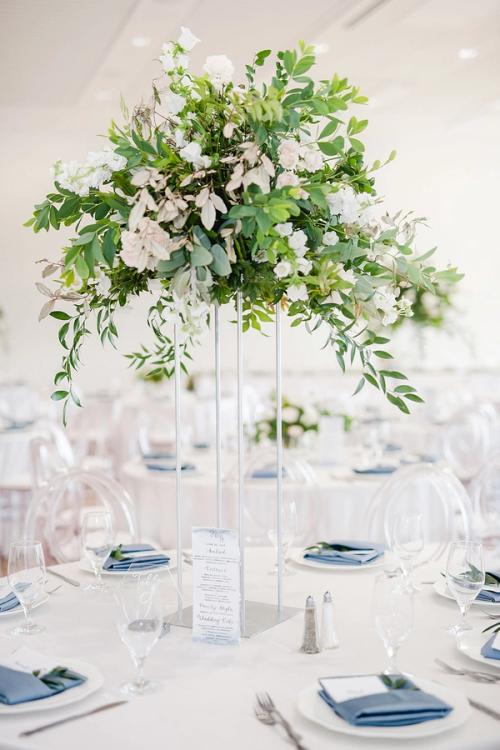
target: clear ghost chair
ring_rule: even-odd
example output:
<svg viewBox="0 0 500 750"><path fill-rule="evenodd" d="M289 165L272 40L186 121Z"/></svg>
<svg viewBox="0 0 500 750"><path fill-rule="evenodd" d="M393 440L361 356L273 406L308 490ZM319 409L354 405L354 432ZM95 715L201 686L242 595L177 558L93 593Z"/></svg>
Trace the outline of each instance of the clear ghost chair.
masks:
<svg viewBox="0 0 500 750"><path fill-rule="evenodd" d="M419 551L414 562L421 564L439 559L445 551L449 542L458 539L472 537L473 517L472 505L465 488L449 468L431 464L415 464L398 469L377 491L370 504L367 517L368 539L385 542L389 550L395 552L398 544L397 536L398 522L402 519L420 518L420 524L424 547Z"/></svg>
<svg viewBox="0 0 500 750"><path fill-rule="evenodd" d="M470 492L473 504L478 533L488 542L489 546L496 547L498 554L500 545L500 453L496 453L484 465L471 484Z"/></svg>
<svg viewBox="0 0 500 750"><path fill-rule="evenodd" d="M483 410L476 408L468 408L456 414L444 428L442 439L442 455L456 476L463 481L469 481L476 475L487 458L492 442L490 415Z"/></svg>
<svg viewBox="0 0 500 750"><path fill-rule="evenodd" d="M31 538L41 538L50 556L58 562L68 562L80 559L80 536L83 512L100 506L112 514L117 543L131 541L137 541L140 537L134 504L127 492L114 480L104 473L86 471L78 469L69 469L62 473L55 474L32 503L27 515L25 526L25 536Z"/></svg>
<svg viewBox="0 0 500 750"><path fill-rule="evenodd" d="M5 425L6 429L23 429L35 423L40 416L41 412L41 403L38 395L28 384L21 382L8 383L0 384L0 419Z"/></svg>

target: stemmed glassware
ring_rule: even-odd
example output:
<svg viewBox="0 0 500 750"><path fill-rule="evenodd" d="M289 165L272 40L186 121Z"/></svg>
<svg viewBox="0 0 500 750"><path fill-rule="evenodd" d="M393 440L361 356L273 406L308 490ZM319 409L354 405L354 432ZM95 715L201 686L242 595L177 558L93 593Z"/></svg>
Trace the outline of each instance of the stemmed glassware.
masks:
<svg viewBox="0 0 500 750"><path fill-rule="evenodd" d="M402 572L407 584L414 592L419 590L412 581L412 575L414 560L424 548L423 514L406 515L400 514L395 518L393 530L393 549L399 559Z"/></svg>
<svg viewBox="0 0 500 750"><path fill-rule="evenodd" d="M282 541L283 571L283 575L292 575L294 571L287 563L288 553L297 535L298 529L297 507L295 501L284 499L282 507L282 533L281 537ZM275 548L276 554L276 558L278 553L278 537L276 524L268 530L268 537ZM273 574L277 574L278 570L277 562L269 573Z"/></svg>
<svg viewBox="0 0 500 750"><path fill-rule="evenodd" d="M88 590L101 591L107 588L102 580L101 573L103 564L113 549L114 543L114 536L112 518L111 512L103 511L90 511L84 514L81 534L83 551L92 568L95 578L94 582L86 587Z"/></svg>
<svg viewBox="0 0 500 750"><path fill-rule="evenodd" d="M124 581L115 592L117 607L116 621L120 638L127 648L137 671L135 679L122 686L122 692L141 695L152 692L158 687L158 683L146 679L144 673L146 659L159 638L164 626L163 607L158 588L158 577L151 574L138 574L129 579Z"/></svg>
<svg viewBox="0 0 500 750"><path fill-rule="evenodd" d="M8 577L9 585L21 604L25 617L24 624L13 628L11 632L17 635L31 635L44 631L45 627L33 621L31 613L35 603L43 594L46 581L46 571L44 554L42 544L35 540L22 540L11 543L9 551L8 566Z"/></svg>
<svg viewBox="0 0 500 750"><path fill-rule="evenodd" d="M404 577L398 572L387 572L378 576L375 582L372 605L372 609L376 631L383 642L389 661L384 673L390 675L399 673L397 662L397 657L400 646L411 632L413 625L414 611L413 592L408 586Z"/></svg>
<svg viewBox="0 0 500 750"><path fill-rule="evenodd" d="M450 543L449 548L446 572L446 580L448 588L458 604L461 614L461 622L449 628L448 632L458 637L464 632L472 628L467 621L467 615L471 605L480 592L485 582L485 572L482 542L467 540L465 541L458 541Z"/></svg>

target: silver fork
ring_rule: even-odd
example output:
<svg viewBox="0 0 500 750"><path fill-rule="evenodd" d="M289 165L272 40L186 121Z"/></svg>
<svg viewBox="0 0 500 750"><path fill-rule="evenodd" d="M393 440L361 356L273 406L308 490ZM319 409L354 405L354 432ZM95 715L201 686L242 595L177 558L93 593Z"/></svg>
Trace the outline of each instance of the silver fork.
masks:
<svg viewBox="0 0 500 750"><path fill-rule="evenodd" d="M496 676L486 672L455 668L439 659L435 659L436 663L449 673L461 676L468 676L479 682L495 684L500 681L500 676Z"/></svg>
<svg viewBox="0 0 500 750"><path fill-rule="evenodd" d="M295 732L290 723L287 721L276 707L269 693L260 693L256 695L257 704L254 710L255 714L259 721L269 726L280 725L285 731L288 737L294 745L297 750L308 750L303 744L301 736Z"/></svg>
<svg viewBox="0 0 500 750"><path fill-rule="evenodd" d="M62 584L59 585L52 589L51 590L45 589L45 593L50 595L62 588Z"/></svg>

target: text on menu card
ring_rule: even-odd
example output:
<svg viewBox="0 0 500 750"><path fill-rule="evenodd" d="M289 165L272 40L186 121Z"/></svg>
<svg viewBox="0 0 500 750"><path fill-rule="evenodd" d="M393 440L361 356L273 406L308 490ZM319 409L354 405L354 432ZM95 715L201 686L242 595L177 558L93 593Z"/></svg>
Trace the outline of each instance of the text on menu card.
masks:
<svg viewBox="0 0 500 750"><path fill-rule="evenodd" d="M240 640L240 554L237 530L195 527L192 532L193 574L193 640L216 644L238 644Z"/></svg>

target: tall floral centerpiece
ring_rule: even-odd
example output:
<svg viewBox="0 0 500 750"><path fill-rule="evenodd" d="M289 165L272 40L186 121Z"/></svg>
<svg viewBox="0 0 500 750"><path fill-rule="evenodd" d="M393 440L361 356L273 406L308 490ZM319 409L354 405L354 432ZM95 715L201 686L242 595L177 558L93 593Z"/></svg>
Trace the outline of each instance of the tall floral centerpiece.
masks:
<svg viewBox="0 0 500 750"><path fill-rule="evenodd" d="M72 384L82 345L95 320L101 341L115 344L117 333L116 312L141 294L152 296L148 322L156 341L128 355L133 366L171 373L174 353L169 331L172 318L182 321L182 354L188 358L191 345L205 327L212 306L231 303L242 293L245 330L272 320L274 305L281 304L294 326L323 330L341 368L355 362L362 373L356 392L367 383L383 392L394 405L407 413L409 401L421 401L403 374L391 368L388 339L377 334L380 322L392 322L409 313L410 305L403 289L423 290L430 295L438 295L441 283L454 283L459 277L454 267L438 271L429 260L433 251L418 253L413 246L418 220L410 214L387 215L375 190L374 174L382 162L366 163L361 135L368 121L346 113L351 106L360 107L368 101L347 79L336 76L316 82L308 75L315 62L314 48L300 43L299 49L278 52L269 76L256 75L272 55L270 50L259 51L246 69L246 83L234 82L235 67L225 55L208 56L200 76L190 71L189 53L200 40L184 27L178 40L164 45L159 61L163 74L153 82L151 101L124 112L123 124L111 123L108 148L88 155L86 162L57 162L54 167L54 188L27 223L36 231L74 225L75 234L57 261L47 263L43 276L56 278L53 286L37 285L47 299L40 316L50 315L61 322L58 334L65 353L55 380L54 400L77 400Z"/></svg>

